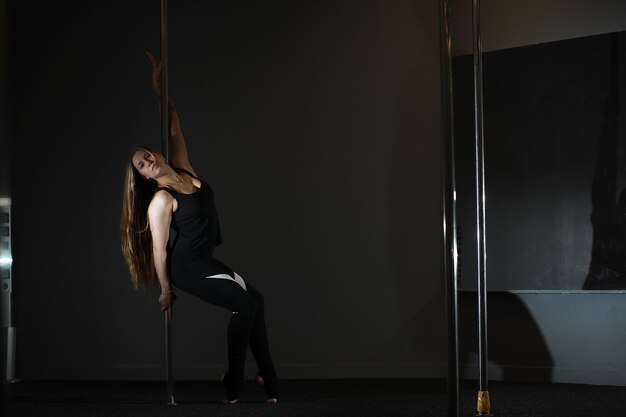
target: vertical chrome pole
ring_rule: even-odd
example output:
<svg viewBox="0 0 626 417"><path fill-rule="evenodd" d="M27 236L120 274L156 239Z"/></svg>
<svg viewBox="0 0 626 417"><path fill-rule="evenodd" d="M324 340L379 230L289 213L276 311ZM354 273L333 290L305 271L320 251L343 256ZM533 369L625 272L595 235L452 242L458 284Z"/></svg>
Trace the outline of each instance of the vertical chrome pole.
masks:
<svg viewBox="0 0 626 417"><path fill-rule="evenodd" d="M161 0L161 60L162 64L161 81L161 151L169 164L169 101L168 78L168 29L167 0ZM176 405L174 398L173 391L172 356L172 324L168 317L167 310L164 315L165 319L165 360L167 391L167 405Z"/></svg>
<svg viewBox="0 0 626 417"><path fill-rule="evenodd" d="M161 151L169 163L170 157L169 130L169 91L167 79L168 68L167 39L167 0L161 0L161 63L163 66L161 73Z"/></svg>
<svg viewBox="0 0 626 417"><path fill-rule="evenodd" d="M173 390L172 358L171 357L172 353L171 326L171 322L168 317L167 310L165 313L165 352L166 370L167 392L167 401L166 401L168 405L177 405L174 399Z"/></svg>
<svg viewBox="0 0 626 417"><path fill-rule="evenodd" d="M442 137L441 158L442 164L443 216L444 273L446 285L448 360L447 386L448 396L447 408L449 417L459 417L459 357L458 324L458 260L456 226L456 192L453 117L452 73L451 56L451 38L449 28L449 0L440 0L440 46L441 63Z"/></svg>
<svg viewBox="0 0 626 417"><path fill-rule="evenodd" d="M490 398L488 388L488 357L487 350L488 346L487 329L487 301L486 260L487 256L486 247L485 212L486 195L485 187L483 104L482 61L480 0L473 0L473 41L474 97L475 147L476 173L476 203L478 275L478 323L479 341L478 345L480 378L477 402L477 409L478 415L490 415L491 411Z"/></svg>
<svg viewBox="0 0 626 417"><path fill-rule="evenodd" d="M161 0L161 60L162 64L161 81L161 117L162 121L161 126L161 151L169 163L169 107L168 70L168 31L167 0Z"/></svg>

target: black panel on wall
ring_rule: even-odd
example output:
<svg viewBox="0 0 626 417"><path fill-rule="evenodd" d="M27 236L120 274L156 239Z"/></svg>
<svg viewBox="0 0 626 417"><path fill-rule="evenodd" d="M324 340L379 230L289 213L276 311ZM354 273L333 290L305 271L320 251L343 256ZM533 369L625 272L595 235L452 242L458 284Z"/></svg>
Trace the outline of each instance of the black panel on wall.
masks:
<svg viewBox="0 0 626 417"><path fill-rule="evenodd" d="M490 290L565 290L626 288L626 234L621 220L625 212L620 192L626 184L626 164L624 130L626 115L622 108L626 92L626 32L622 32L484 53L484 102L488 277ZM455 129L457 145L458 185L462 288L475 289L476 265L475 176L474 172L472 56L460 56L454 60L455 98Z"/></svg>

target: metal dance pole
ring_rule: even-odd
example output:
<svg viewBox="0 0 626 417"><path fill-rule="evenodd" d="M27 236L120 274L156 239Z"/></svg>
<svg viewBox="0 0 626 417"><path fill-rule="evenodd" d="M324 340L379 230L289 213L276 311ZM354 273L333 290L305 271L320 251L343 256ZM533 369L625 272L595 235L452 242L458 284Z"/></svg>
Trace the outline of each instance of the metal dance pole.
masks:
<svg viewBox="0 0 626 417"><path fill-rule="evenodd" d="M451 38L449 28L449 0L440 0L441 89L442 107L442 143L441 154L442 162L443 216L444 271L446 286L446 294L448 341L448 368L447 381L448 401L447 405L448 417L459 417L459 352L458 327L458 260L456 226L456 192L454 148L451 50Z"/></svg>
<svg viewBox="0 0 626 417"><path fill-rule="evenodd" d="M170 160L169 149L169 101L168 78L168 31L167 0L161 0L161 61L162 65L161 80L161 151L169 164ZM172 342L171 338L172 328L172 324L168 317L168 312L165 310L165 360L167 391L167 405L176 405L174 398L173 391L172 356Z"/></svg>
<svg viewBox="0 0 626 417"><path fill-rule="evenodd" d="M168 70L168 27L167 23L168 19L167 12L167 0L161 0L161 61L162 65L161 80L161 150L169 164L169 107Z"/></svg>
<svg viewBox="0 0 626 417"><path fill-rule="evenodd" d="M171 359L172 351L171 344L171 322L168 318L167 310L165 313L165 350L166 370L167 392L167 399L166 401L167 405L177 405L174 399L173 390L172 360Z"/></svg>
<svg viewBox="0 0 626 417"><path fill-rule="evenodd" d="M479 340L478 344L480 376L479 389L477 401L477 409L478 415L491 415L490 398L488 388L488 358L487 317L486 244L485 221L485 201L486 195L485 186L484 147L483 114L482 60L481 29L480 0L473 0L473 40L474 86L475 146L476 170L476 194L478 277L478 318Z"/></svg>

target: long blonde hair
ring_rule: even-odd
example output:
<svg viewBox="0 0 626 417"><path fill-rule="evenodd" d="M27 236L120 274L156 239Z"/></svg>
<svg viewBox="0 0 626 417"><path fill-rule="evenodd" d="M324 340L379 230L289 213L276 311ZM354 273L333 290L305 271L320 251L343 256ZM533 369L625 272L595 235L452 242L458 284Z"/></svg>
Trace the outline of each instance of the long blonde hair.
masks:
<svg viewBox="0 0 626 417"><path fill-rule="evenodd" d="M126 262L129 268L131 281L135 289L141 288L148 289L154 286L158 281L153 259L152 242L152 237L149 225L148 208L156 190L156 183L141 176L134 166L132 160L135 153L139 150L145 150L154 154L158 152L146 147L140 146L133 149L130 155L126 168L123 195L122 212L120 225L121 241L121 248Z"/></svg>

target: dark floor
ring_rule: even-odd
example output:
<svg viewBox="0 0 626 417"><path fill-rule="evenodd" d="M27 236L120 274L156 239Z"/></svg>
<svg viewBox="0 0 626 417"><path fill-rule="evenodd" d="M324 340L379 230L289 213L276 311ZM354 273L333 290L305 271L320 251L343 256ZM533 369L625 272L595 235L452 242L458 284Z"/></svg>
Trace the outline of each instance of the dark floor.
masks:
<svg viewBox="0 0 626 417"><path fill-rule="evenodd" d="M185 417L190 416L215 417L246 416L299 417L358 417L414 417L447 416L445 381L408 379L370 380L286 380L281 382L281 402L275 406L265 405L262 390L250 382L245 385L241 401L234 405L221 405L222 391L218 382L176 382L175 387L176 406L164 405L165 384L157 382L86 382L25 381L8 385L8 417L65 417L168 416ZM559 384L499 383L493 382L490 387L493 414L497 416L515 417L546 416L579 417L626 417L626 387L598 386ZM461 416L475 416L476 385L470 382L462 383L460 404Z"/></svg>

